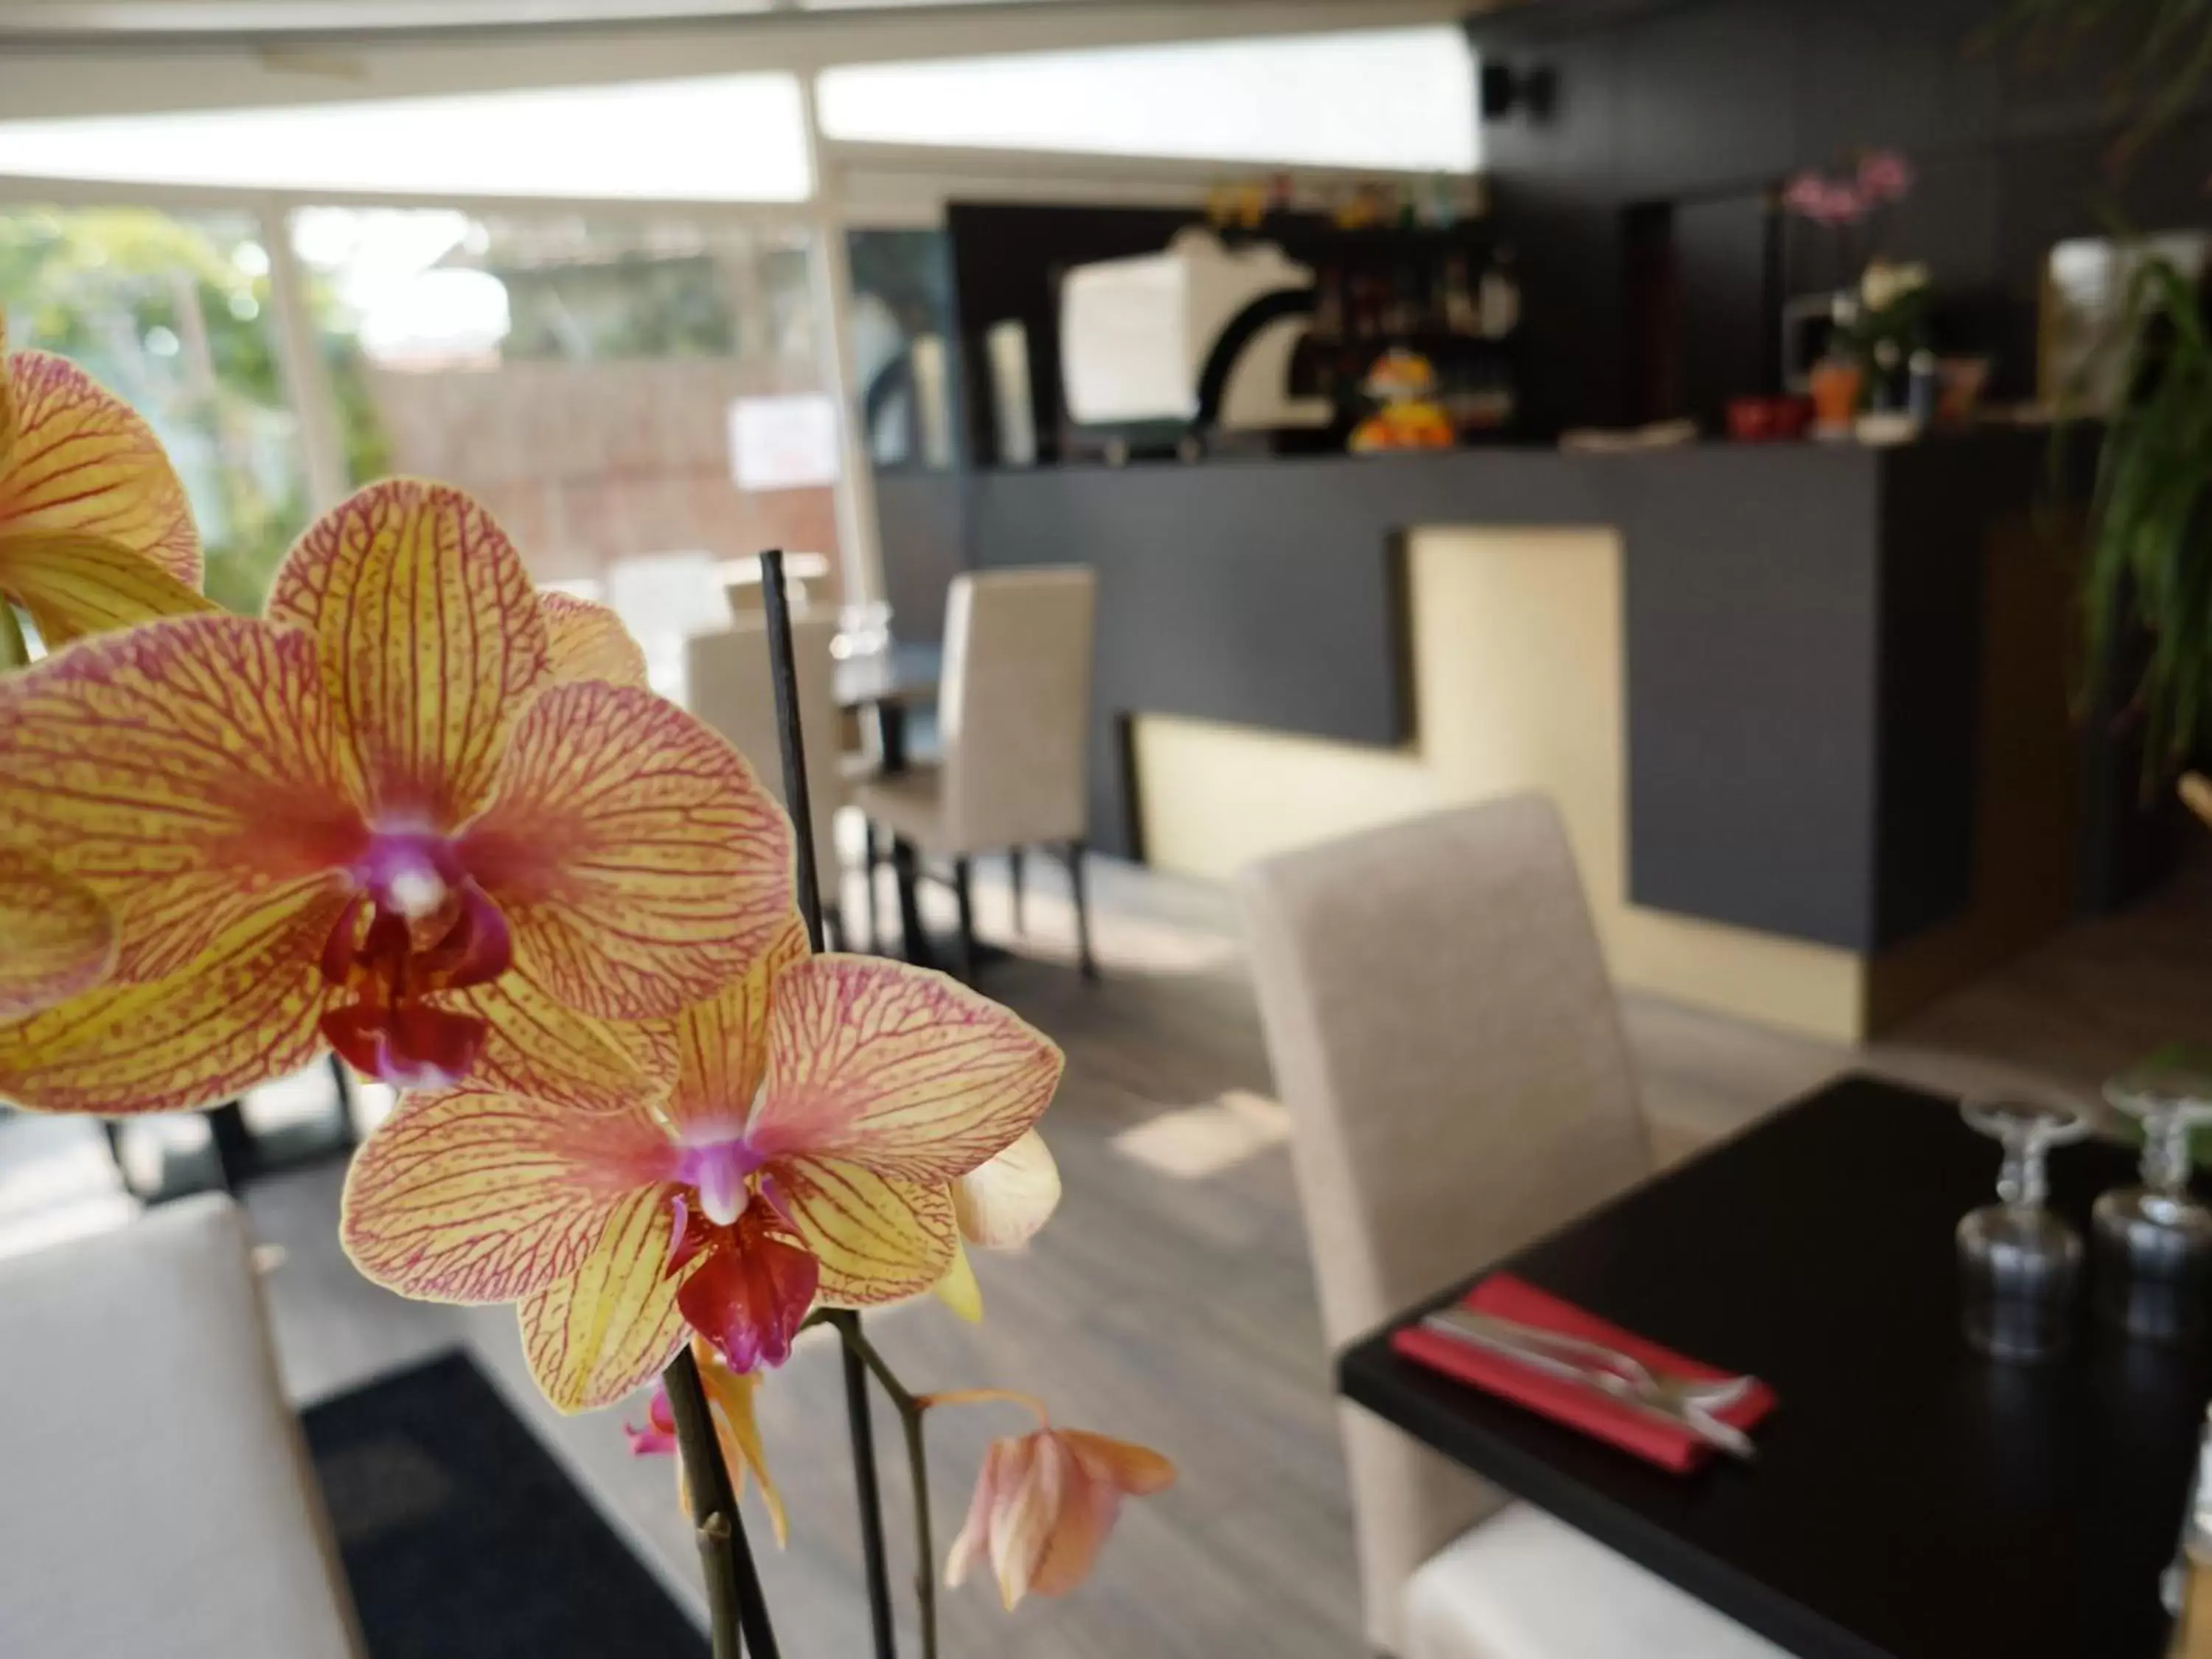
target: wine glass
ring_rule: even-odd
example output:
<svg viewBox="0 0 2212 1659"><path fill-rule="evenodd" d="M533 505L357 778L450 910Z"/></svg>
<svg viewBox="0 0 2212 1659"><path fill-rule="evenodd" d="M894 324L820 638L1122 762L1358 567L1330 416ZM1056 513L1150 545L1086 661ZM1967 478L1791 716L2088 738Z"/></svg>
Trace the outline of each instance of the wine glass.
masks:
<svg viewBox="0 0 2212 1659"><path fill-rule="evenodd" d="M1993 1358L2008 1360L2039 1360L2063 1351L2070 1331L2072 1303L2084 1249L2076 1230L2046 1208L2045 1157L2050 1148L2081 1138L2091 1126L2087 1114L2069 1106L2013 1099L1968 1099L1960 1110L1969 1127L2001 1142L2003 1155L1997 1182L1998 1202L1974 1210L1961 1219L1955 1234L1962 1277L1964 1329L1970 1345Z"/></svg>
<svg viewBox="0 0 2212 1659"><path fill-rule="evenodd" d="M2106 1192L2093 1207L2093 1227L2099 1259L2098 1304L2106 1316L2133 1334L2168 1341L2189 1338L2204 1327L2206 1295L2212 1291L2212 1212L2189 1193L2191 1131L2212 1120L2212 1073L2184 1060L2157 1057L2108 1081L2104 1096L2114 1108L2141 1121L2143 1137L2140 1185Z"/></svg>

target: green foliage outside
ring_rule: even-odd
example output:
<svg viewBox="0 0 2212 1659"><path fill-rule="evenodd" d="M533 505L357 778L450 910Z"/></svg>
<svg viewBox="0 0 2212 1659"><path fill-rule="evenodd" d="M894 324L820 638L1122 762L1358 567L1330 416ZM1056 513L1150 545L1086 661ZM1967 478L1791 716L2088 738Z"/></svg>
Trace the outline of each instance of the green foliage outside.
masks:
<svg viewBox="0 0 2212 1659"><path fill-rule="evenodd" d="M134 405L152 424L185 480L206 550L208 595L231 611L258 613L277 562L307 520L308 505L290 408L277 358L266 255L258 219L238 214L177 216L143 208L0 210L0 299L6 305L11 344L50 349L71 358ZM308 297L337 404L350 477L362 480L386 471L385 448L358 352L332 296L310 271Z"/></svg>

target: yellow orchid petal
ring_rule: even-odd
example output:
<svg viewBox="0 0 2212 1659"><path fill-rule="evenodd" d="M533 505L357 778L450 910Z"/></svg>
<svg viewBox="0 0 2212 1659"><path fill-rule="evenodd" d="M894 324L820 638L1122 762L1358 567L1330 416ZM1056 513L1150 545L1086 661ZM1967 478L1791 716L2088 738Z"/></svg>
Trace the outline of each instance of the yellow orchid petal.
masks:
<svg viewBox="0 0 2212 1659"><path fill-rule="evenodd" d="M978 1168L958 1178L951 1193L962 1237L985 1248L1005 1250L1023 1246L1040 1230L1056 1208L1062 1189L1057 1166L1042 1136L1033 1128Z"/></svg>
<svg viewBox="0 0 2212 1659"><path fill-rule="evenodd" d="M145 558L187 586L198 589L203 578L200 548L183 486L151 429L135 411L68 360L34 349L9 355L0 367L13 407L7 429L13 439L0 454L0 539L64 533L92 536L114 542Z"/></svg>
<svg viewBox="0 0 2212 1659"><path fill-rule="evenodd" d="M884 1175L943 1187L1019 1139L1048 1104L1064 1062L1057 1046L1012 1012L944 975L876 958L829 954L796 963L777 979L770 1017L769 1073L746 1133L750 1145L766 1158L787 1154L851 1160Z"/></svg>
<svg viewBox="0 0 2212 1659"><path fill-rule="evenodd" d="M402 478L373 483L322 516L300 538L276 573L266 607L270 619L303 629L318 641L325 680L338 724L357 753L373 816L418 817L435 830L455 830L483 805L509 732L548 674L547 630L519 553L480 503L447 486Z"/></svg>
<svg viewBox="0 0 2212 1659"><path fill-rule="evenodd" d="M819 1261L818 1300L830 1305L868 1306L902 1300L930 1290L945 1277L958 1243L950 1194L944 1186L884 1176L850 1161L809 1158L777 1163L771 1172L801 1237Z"/></svg>
<svg viewBox="0 0 2212 1659"><path fill-rule="evenodd" d="M714 996L689 1008L672 1024L679 1057L678 1081L665 1106L669 1116L681 1128L742 1133L750 1106L760 1086L767 1065L767 1030L772 981L791 964L807 957L809 946L804 922L793 910L765 952L743 975L728 982Z"/></svg>
<svg viewBox="0 0 2212 1659"><path fill-rule="evenodd" d="M667 1137L644 1112L584 1114L472 1085L408 1097L364 1143L347 1173L340 1237L349 1256L367 1278L415 1299L466 1304L512 1302L576 1273L607 1226L614 1204L644 1180L649 1183L671 1152Z"/></svg>
<svg viewBox="0 0 2212 1659"><path fill-rule="evenodd" d="M473 1084L580 1110L619 1110L665 1097L675 1083L677 1069L674 1048L637 1024L599 1020L574 1012L533 981L526 969L518 964L486 986L432 994L432 1003L483 1019L488 1027L484 1047L470 1077Z"/></svg>
<svg viewBox="0 0 2212 1659"><path fill-rule="evenodd" d="M788 821L736 750L704 725L653 694L594 681L556 686L537 697L516 730L497 775L495 803L470 828L460 846L467 866L499 903L514 933L515 957L550 993L580 1012L612 1020L674 1016L744 971L773 942L791 912L791 841Z"/></svg>
<svg viewBox="0 0 2212 1659"><path fill-rule="evenodd" d="M964 1246L957 1240L951 1264L933 1289L933 1294L957 1316L968 1323L981 1322L984 1311L981 1287Z"/></svg>
<svg viewBox="0 0 2212 1659"><path fill-rule="evenodd" d="M761 1372L735 1373L702 1338L691 1341L695 1358L714 1419L719 1439L737 1492L742 1496L747 1474L757 1483L780 1548L787 1544L787 1520L781 1494L767 1467L754 1407L754 1396L762 1379Z"/></svg>
<svg viewBox="0 0 2212 1659"><path fill-rule="evenodd" d="M119 940L115 977L131 983L163 978L181 969L269 892L353 861L366 834L328 715L309 639L252 619L216 614L167 620L94 638L0 681L0 839L36 853L93 890L114 915Z"/></svg>
<svg viewBox="0 0 2212 1659"><path fill-rule="evenodd" d="M343 906L343 894L325 880L312 879L265 894L253 908L234 920L189 967L163 980L133 985L105 984L0 1029L0 1098L33 1110L118 1115L204 1107L234 1098L249 1088L288 1076L311 1063L323 1049L318 1021L334 997L316 959Z"/></svg>
<svg viewBox="0 0 2212 1659"><path fill-rule="evenodd" d="M556 683L593 679L641 689L648 688L647 666L643 653L611 608L582 598L558 592L545 592L538 600L547 628L551 676Z"/></svg>
<svg viewBox="0 0 2212 1659"><path fill-rule="evenodd" d="M568 1414L613 1404L664 1370L684 1341L687 1331L675 1300L686 1273L668 1273L672 1188L656 1186L630 1191L611 1206L604 1232L577 1272L531 1295L518 1308L525 1347L534 1379L556 1408Z"/></svg>
<svg viewBox="0 0 2212 1659"><path fill-rule="evenodd" d="M169 617L190 615L216 610L211 601L158 565L118 543L80 532L0 536L0 595L11 597L28 612L49 648L80 636Z"/></svg>
<svg viewBox="0 0 2212 1659"><path fill-rule="evenodd" d="M112 917L89 888L56 870L47 860L15 850L0 847L0 1020L15 1020L85 990L106 977L114 961L116 931Z"/></svg>

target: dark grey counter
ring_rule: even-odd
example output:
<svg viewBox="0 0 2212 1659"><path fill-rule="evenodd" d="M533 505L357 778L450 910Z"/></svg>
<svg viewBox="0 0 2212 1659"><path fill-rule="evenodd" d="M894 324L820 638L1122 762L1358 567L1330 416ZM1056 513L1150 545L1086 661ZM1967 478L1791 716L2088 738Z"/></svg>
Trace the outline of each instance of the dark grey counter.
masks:
<svg viewBox="0 0 2212 1659"><path fill-rule="evenodd" d="M1996 431L1883 451L1851 446L1707 447L1604 457L1522 450L981 473L962 479L884 479L887 563L899 564L909 526L927 526L939 561L948 523L959 525L966 562L979 568L1081 562L1099 572L1097 691L1092 749L1093 841L1103 849L1141 857L1127 732L1132 714L1166 713L1385 746L1413 738L1403 536L1424 526L1617 526L1625 549L1630 897L1640 904L1865 952L1908 937L1963 908L1972 869L1983 557L1989 532L2033 500L2045 447L2035 434Z"/></svg>

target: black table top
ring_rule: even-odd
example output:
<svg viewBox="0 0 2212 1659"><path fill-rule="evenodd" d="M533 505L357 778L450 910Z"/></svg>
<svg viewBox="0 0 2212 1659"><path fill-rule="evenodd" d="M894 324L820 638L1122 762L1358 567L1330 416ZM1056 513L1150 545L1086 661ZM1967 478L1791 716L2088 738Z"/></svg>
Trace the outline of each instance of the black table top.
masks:
<svg viewBox="0 0 2212 1659"><path fill-rule="evenodd" d="M873 704L902 704L935 696L942 672L942 647L936 643L896 642L886 651L839 659L833 668L833 691L839 707L849 708Z"/></svg>
<svg viewBox="0 0 2212 1659"><path fill-rule="evenodd" d="M1758 1431L1759 1461L1676 1477L1395 1356L1380 1332L1340 1356L1343 1393L1492 1480L1663 1576L1806 1659L2157 1659L2167 1634L2158 1578L2173 1553L2212 1376L2212 1356L2134 1343L2094 1323L2086 1308L2072 1355L2041 1367L1980 1359L1961 1340L1952 1231L1962 1212L1992 1198L1998 1149L1960 1124L1952 1102L1851 1076L1497 1265L1680 1352L1768 1380L1781 1406ZM2053 1206L2083 1227L2095 1193L2131 1178L2131 1153L2093 1141L2052 1153Z"/></svg>

